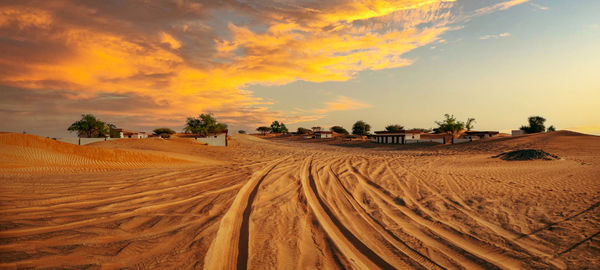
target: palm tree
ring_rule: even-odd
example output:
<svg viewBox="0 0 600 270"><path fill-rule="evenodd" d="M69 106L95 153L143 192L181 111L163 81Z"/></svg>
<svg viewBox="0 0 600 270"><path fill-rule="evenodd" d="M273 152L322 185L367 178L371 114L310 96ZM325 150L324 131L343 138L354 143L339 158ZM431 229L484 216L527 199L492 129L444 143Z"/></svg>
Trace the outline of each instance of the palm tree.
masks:
<svg viewBox="0 0 600 270"><path fill-rule="evenodd" d="M465 128L468 130L466 131L470 131L474 126L475 118L468 118L467 122L465 124Z"/></svg>

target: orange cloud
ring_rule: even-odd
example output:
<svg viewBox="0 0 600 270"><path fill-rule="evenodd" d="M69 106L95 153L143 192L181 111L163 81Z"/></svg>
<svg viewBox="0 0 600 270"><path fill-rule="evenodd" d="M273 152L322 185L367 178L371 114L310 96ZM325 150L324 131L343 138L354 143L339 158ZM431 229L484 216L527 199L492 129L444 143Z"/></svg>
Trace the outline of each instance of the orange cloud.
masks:
<svg viewBox="0 0 600 270"><path fill-rule="evenodd" d="M51 24L52 20L51 15L47 12L43 10L35 9L31 8L9 7L0 8L0 27L4 27L8 26L13 25L20 30L31 27L46 28Z"/></svg>
<svg viewBox="0 0 600 270"><path fill-rule="evenodd" d="M174 3L158 1L155 5L165 8L149 8L125 1L119 7L85 2L74 4L68 1L43 1L36 4L0 7L0 31L3 39L15 42L0 44L0 68L8 71L0 74L0 85L39 90L51 89L69 91L62 96L73 99L88 99L105 94L129 94L150 99L161 106L131 110L126 114L179 116L214 110L234 123L260 121L283 114L268 110L269 103L252 95L251 84L280 85L299 80L317 82L349 80L359 71L395 68L409 65L414 61L403 56L406 52L439 40L441 35L450 29L450 24L456 21L453 0L406 0L390 1L376 0L312 3L310 7L284 7L277 1L258 2L264 9L253 8L235 0L224 6L209 3L197 4L182 0ZM336 101L326 103L327 107L306 115L291 115L289 121L313 120L324 116L326 112L370 107L341 95ZM477 9L476 13L507 8L526 0L515 0ZM210 15L225 11L250 19L251 23L243 24L233 18ZM119 108L106 108L107 113L120 114Z"/></svg>
<svg viewBox="0 0 600 270"><path fill-rule="evenodd" d="M344 96L338 96L335 101L325 102L326 107L322 109L317 109L312 111L313 113L322 114L333 111L339 111L356 110L368 108L373 107L369 104L363 103L349 98Z"/></svg>
<svg viewBox="0 0 600 270"><path fill-rule="evenodd" d="M181 43L177 40L167 33L163 32L161 32L160 35L160 39L161 43L165 43L169 45L172 49L178 49L181 47Z"/></svg>

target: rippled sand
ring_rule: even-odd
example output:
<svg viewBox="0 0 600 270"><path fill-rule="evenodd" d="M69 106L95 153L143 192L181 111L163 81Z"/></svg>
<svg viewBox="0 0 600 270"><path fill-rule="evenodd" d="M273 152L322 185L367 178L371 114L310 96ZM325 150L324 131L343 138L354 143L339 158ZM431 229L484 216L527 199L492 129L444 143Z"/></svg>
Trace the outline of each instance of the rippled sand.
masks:
<svg viewBox="0 0 600 270"><path fill-rule="evenodd" d="M554 133L503 138L451 146L393 147L361 148L277 140L268 141L245 135L235 136L229 148L209 147L182 138L107 141L87 146L75 146L29 135L0 133L0 268L28 267L109 268L301 269L456 268L479 269L508 268L600 268L600 137L582 135L570 132ZM561 160L508 162L490 157L504 151L534 147L560 156Z"/></svg>

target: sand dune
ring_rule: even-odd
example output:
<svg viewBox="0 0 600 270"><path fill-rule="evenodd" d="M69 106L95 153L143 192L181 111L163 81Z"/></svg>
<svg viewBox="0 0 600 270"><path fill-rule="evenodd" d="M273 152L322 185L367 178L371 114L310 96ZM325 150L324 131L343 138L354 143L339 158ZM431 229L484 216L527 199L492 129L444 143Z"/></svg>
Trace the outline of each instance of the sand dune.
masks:
<svg viewBox="0 0 600 270"><path fill-rule="evenodd" d="M229 148L209 147L184 139L123 140L102 142L89 147L74 146L18 134L0 134L2 167L0 173L0 267L156 268L253 269L397 269L412 268L441 269L600 268L600 207L600 138L567 132L557 132L496 139L459 145L411 147L409 151L387 148L340 147L320 144L265 140L245 135L236 135ZM561 160L509 162L491 157L504 151L521 148L541 149L560 156ZM58 167L96 167L101 160L111 167L102 171L50 170L42 177L37 171L15 169L36 167L40 162Z"/></svg>
<svg viewBox="0 0 600 270"><path fill-rule="evenodd" d="M147 153L138 151L131 151L119 149L104 149L96 147L74 145L32 135L5 133L0 135L0 162L0 166L5 172L9 169L19 172L24 171L38 171L44 173L51 171L98 170L113 168L114 169L149 167L157 166L159 163L167 167L191 161L176 155L162 152Z"/></svg>

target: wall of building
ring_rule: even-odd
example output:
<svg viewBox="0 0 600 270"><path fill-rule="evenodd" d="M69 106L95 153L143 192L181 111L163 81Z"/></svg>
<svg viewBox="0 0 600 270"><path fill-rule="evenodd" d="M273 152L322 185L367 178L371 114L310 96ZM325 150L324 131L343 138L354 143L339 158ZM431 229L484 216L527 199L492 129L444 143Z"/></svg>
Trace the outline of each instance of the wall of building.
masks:
<svg viewBox="0 0 600 270"><path fill-rule="evenodd" d="M511 133L512 136L524 135L525 133L525 131L521 130L512 130Z"/></svg>
<svg viewBox="0 0 600 270"><path fill-rule="evenodd" d="M97 142L108 140L117 140L121 138L56 138L57 141L66 142L64 143L69 143L77 145L84 145L92 143Z"/></svg>
<svg viewBox="0 0 600 270"><path fill-rule="evenodd" d="M315 136L315 138L319 139L328 138L332 138L332 134L330 133L316 133Z"/></svg>
<svg viewBox="0 0 600 270"><path fill-rule="evenodd" d="M420 138L420 134L406 134L406 135L405 139L408 140L419 140Z"/></svg>
<svg viewBox="0 0 600 270"><path fill-rule="evenodd" d="M212 146L227 146L227 135L224 133L220 134L218 134L205 137L202 137L196 138L197 141L205 143Z"/></svg>

